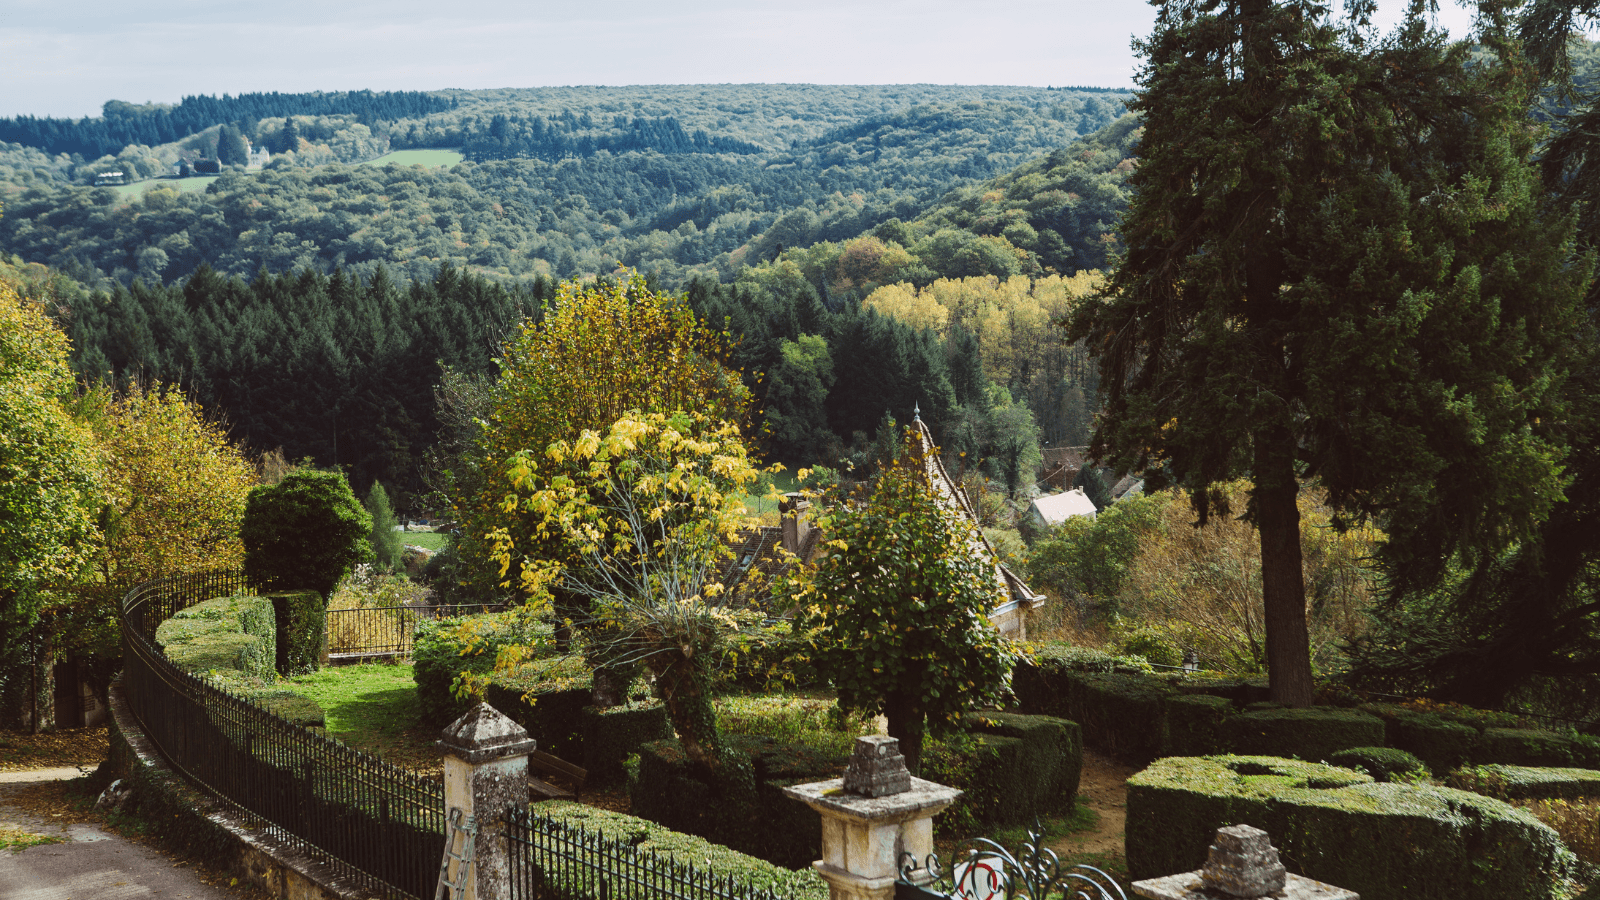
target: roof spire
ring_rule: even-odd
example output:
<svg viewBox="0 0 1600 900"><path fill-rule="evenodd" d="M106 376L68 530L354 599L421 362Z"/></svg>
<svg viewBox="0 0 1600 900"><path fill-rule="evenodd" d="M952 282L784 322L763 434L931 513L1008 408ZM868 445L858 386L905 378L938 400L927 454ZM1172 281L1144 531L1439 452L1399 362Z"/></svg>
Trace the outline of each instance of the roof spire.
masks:
<svg viewBox="0 0 1600 900"><path fill-rule="evenodd" d="M920 405L914 402L914 416L913 423L920 423Z"/></svg>

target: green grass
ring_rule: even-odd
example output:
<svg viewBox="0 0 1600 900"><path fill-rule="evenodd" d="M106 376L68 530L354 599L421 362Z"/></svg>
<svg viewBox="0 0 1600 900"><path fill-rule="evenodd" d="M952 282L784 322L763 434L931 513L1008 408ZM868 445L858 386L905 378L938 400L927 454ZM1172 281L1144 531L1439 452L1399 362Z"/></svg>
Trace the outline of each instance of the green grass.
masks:
<svg viewBox="0 0 1600 900"><path fill-rule="evenodd" d="M441 149L415 149L394 151L372 160L365 161L359 165L420 165L428 168L453 166L463 161L465 157L457 150Z"/></svg>
<svg viewBox="0 0 1600 900"><path fill-rule="evenodd" d="M214 175L182 178L162 178L145 180L123 185L111 186L110 189L117 193L121 199L130 200L142 195L146 191L160 186L175 187L181 192L201 193L220 176Z"/></svg>
<svg viewBox="0 0 1600 900"><path fill-rule="evenodd" d="M403 543L422 547L435 551L443 550L450 540L450 534L439 532L404 532L402 536Z"/></svg>
<svg viewBox="0 0 1600 900"><path fill-rule="evenodd" d="M363 664L325 668L316 672L290 679L301 693L318 703L326 713L326 733L351 746L411 769L429 771L439 768L439 753L431 744L439 736L433 729L419 726L416 688L411 665Z"/></svg>

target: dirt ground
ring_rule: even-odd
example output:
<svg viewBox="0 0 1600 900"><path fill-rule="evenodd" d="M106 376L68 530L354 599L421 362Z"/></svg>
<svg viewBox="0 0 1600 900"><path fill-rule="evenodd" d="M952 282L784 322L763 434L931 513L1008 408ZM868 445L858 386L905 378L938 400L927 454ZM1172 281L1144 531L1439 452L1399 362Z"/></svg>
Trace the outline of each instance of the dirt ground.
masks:
<svg viewBox="0 0 1600 900"><path fill-rule="evenodd" d="M1085 749L1079 794L1087 797L1086 805L1097 815L1095 827L1059 838L1049 845L1061 858L1107 855L1123 856L1126 815L1126 780L1139 770L1098 753Z"/></svg>

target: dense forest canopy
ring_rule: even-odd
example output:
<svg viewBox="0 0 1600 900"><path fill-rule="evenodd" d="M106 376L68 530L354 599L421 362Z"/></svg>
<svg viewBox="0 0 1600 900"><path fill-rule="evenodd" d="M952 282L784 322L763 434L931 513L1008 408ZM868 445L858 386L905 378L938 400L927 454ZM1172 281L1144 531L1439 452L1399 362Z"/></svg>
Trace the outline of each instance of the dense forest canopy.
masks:
<svg viewBox="0 0 1600 900"><path fill-rule="evenodd" d="M183 279L203 261L224 274L251 277L257 268L371 271L380 263L425 280L444 263L499 279L586 276L630 265L675 288L700 275L729 280L746 266L771 260L786 249L851 239L892 220L914 221L948 193L1045 157L1059 170L1062 147L1115 121L1127 94L1071 89L910 86L667 86L441 93L442 112L389 120L331 109L227 121L166 144L131 143L94 161L17 143L0 144L1 250L56 267L95 287ZM1032 260L1023 269L1068 271L1100 264L1100 235L1115 217L1114 193L1075 184L1041 202L1056 213L1089 197L1087 208L1065 218L1088 221L1089 245L1075 246L1082 228L1055 220L1019 228L1012 212L993 233ZM197 159L226 156L234 131L271 156L263 171L233 164L208 186L190 179L154 180L116 189L83 184L106 172L153 180ZM405 166L341 167L400 147L458 147L468 161L445 170ZM1096 176L1115 179L1129 142L1114 139L1116 159L1086 148L1071 155ZM924 276L1014 273L1010 264L957 272L930 266ZM1013 201L1028 202L1037 185L999 185Z"/></svg>

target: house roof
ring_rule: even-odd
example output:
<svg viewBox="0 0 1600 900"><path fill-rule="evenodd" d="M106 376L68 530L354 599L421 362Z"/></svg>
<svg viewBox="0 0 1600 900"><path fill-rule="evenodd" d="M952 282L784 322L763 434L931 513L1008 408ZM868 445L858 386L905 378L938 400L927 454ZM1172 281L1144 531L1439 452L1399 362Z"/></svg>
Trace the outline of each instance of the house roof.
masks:
<svg viewBox="0 0 1600 900"><path fill-rule="evenodd" d="M1073 516L1093 516L1098 512L1095 504L1080 488L1064 492L1040 497L1033 501L1032 508L1047 525L1056 525Z"/></svg>

